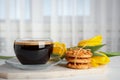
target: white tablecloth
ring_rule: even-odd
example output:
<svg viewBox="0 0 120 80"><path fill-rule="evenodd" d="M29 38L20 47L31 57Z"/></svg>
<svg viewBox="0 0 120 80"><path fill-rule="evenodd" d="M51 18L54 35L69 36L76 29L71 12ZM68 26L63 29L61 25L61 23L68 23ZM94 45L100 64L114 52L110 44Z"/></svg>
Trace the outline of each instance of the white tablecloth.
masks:
<svg viewBox="0 0 120 80"><path fill-rule="evenodd" d="M106 73L102 74L98 74L100 75L97 74L91 75L82 75L76 76L66 77L56 78L48 79L44 79L44 80L119 80L120 78L120 56L118 57L113 57L111 58L111 62L107 65L107 69ZM4 60L0 60L0 65L4 64ZM0 77L0 80L4 80L6 79L1 79ZM43 79L37 79L38 80L43 80ZM37 80L35 79L30 79L33 80ZM14 80L18 80L20 79L16 79ZM27 79L23 79L21 80L25 80ZM11 80L13 80L12 78Z"/></svg>

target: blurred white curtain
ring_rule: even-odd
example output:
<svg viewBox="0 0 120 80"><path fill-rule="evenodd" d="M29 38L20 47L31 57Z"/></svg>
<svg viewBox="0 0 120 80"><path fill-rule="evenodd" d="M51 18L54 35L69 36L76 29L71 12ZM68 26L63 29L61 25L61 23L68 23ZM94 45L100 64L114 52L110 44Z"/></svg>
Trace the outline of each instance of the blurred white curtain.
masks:
<svg viewBox="0 0 120 80"><path fill-rule="evenodd" d="M107 44L108 45L102 49L105 51L120 51L120 35L119 37L120 31L120 0L0 0L0 55L14 55L13 48L13 43L16 38L22 38L27 37L27 38L31 37L36 38L50 38L54 40L52 41L60 41L66 43L67 47L73 46L77 45L77 44L80 40L89 38L99 34L102 34L104 39L103 43Z"/></svg>

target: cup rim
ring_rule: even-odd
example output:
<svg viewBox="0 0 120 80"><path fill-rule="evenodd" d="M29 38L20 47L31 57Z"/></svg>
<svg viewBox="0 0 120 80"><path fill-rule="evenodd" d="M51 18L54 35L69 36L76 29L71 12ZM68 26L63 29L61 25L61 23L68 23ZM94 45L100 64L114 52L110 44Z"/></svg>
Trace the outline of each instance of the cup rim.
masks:
<svg viewBox="0 0 120 80"><path fill-rule="evenodd" d="M14 43L14 44L27 45L33 45L44 44L42 45L47 44L53 44L53 43L52 39L48 38L19 38L15 40Z"/></svg>
<svg viewBox="0 0 120 80"><path fill-rule="evenodd" d="M50 38L18 38L14 40L17 41L21 41L32 40L45 41L52 41L52 39Z"/></svg>

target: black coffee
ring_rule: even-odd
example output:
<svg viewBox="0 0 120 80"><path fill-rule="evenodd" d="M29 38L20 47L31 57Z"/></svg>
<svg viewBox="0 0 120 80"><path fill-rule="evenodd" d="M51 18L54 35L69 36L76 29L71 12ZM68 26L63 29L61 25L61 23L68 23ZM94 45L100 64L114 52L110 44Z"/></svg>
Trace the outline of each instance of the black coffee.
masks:
<svg viewBox="0 0 120 80"><path fill-rule="evenodd" d="M49 60L50 56L50 54L51 54L53 49L53 45L52 42L37 41L31 40L27 40L29 41L20 42L16 42L14 43L14 47L15 53L17 57L22 64L44 64Z"/></svg>

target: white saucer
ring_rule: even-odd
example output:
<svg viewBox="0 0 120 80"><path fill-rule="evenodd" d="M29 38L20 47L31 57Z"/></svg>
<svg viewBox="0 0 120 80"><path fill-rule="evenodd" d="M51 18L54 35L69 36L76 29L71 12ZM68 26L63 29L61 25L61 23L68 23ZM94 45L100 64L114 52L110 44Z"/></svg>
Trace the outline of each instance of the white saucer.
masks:
<svg viewBox="0 0 120 80"><path fill-rule="evenodd" d="M49 68L60 63L61 62L60 58L59 60L49 60L46 64L32 65L23 65L19 62L17 58L13 58L6 60L5 63L13 67L25 70L42 70L48 68Z"/></svg>

